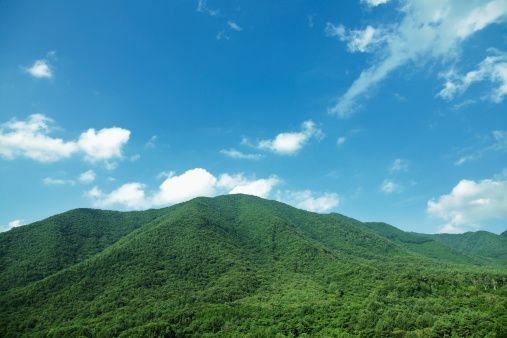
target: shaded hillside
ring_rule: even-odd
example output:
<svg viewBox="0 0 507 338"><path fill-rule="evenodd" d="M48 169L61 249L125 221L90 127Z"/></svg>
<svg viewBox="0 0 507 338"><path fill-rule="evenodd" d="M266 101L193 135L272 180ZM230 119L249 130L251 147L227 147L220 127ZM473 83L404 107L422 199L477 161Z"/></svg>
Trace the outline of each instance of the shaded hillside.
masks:
<svg viewBox="0 0 507 338"><path fill-rule="evenodd" d="M507 272L505 268L478 267L465 260L466 265L426 258L401 244L406 243L375 233L369 225L338 215L322 215L299 210L281 203L244 195L231 195L212 198L199 198L165 209L123 213L84 209L75 210L0 235L2 268L0 275L6 289L0 293L0 336L35 335L60 336L140 336L147 337L196 335L241 336L248 334L289 336L300 335L332 336L344 334L385 336L430 333L435 336L497 333L502 334L506 318L507 294L506 290ZM29 272L39 266L39 261L44 263L35 277Z"/></svg>
<svg viewBox="0 0 507 338"><path fill-rule="evenodd" d="M95 255L116 242L124 236L142 225L150 222L161 214L161 211L153 210L142 212L131 212L127 213L87 209L76 209L32 224L14 228L0 235L0 291L17 286L23 286L31 282L40 280Z"/></svg>

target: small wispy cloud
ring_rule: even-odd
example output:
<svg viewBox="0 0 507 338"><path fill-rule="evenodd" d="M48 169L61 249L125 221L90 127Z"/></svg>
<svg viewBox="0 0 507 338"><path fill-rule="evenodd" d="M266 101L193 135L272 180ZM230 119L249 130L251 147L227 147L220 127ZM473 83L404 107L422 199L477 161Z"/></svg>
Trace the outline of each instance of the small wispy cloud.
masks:
<svg viewBox="0 0 507 338"><path fill-rule="evenodd" d="M220 154L221 153L232 158L258 160L264 157L264 155L260 154L245 154L233 148L229 149L231 150L220 150Z"/></svg>
<svg viewBox="0 0 507 338"><path fill-rule="evenodd" d="M389 171L391 172L404 171L408 171L408 162L405 160L398 158L394 160L392 165L390 166Z"/></svg>
<svg viewBox="0 0 507 338"><path fill-rule="evenodd" d="M239 32L240 31L242 31L242 27L241 27L234 22L232 21L228 21L227 23L231 29L232 29Z"/></svg>
<svg viewBox="0 0 507 338"><path fill-rule="evenodd" d="M150 138L150 139L145 145L146 148L155 148L156 145L155 144L156 138L157 140L157 135L155 135Z"/></svg>
<svg viewBox="0 0 507 338"><path fill-rule="evenodd" d="M216 16L219 14L219 10L214 10L210 9L207 5L207 1L205 0L198 0L198 4L197 11L207 13L212 16Z"/></svg>
<svg viewBox="0 0 507 338"><path fill-rule="evenodd" d="M43 183L47 185L67 185L65 184L74 185L75 183L76 182L72 180L56 179L49 177L43 179Z"/></svg>

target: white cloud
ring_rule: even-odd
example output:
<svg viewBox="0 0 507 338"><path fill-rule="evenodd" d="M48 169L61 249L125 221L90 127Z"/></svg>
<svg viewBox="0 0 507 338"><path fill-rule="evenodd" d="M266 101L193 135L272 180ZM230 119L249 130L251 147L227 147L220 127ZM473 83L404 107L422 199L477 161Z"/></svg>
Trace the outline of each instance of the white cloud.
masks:
<svg viewBox="0 0 507 338"><path fill-rule="evenodd" d="M243 29L234 22L230 21L227 22L227 23L231 29L232 29L239 32L240 31Z"/></svg>
<svg viewBox="0 0 507 338"><path fill-rule="evenodd" d="M155 177L159 179L162 178L170 178L176 175L175 171L171 171L167 172L168 171L164 171L160 173Z"/></svg>
<svg viewBox="0 0 507 338"><path fill-rule="evenodd" d="M73 185L76 183L72 180L55 179L48 177L44 179L43 180L44 184L49 185L63 185L68 184Z"/></svg>
<svg viewBox="0 0 507 338"><path fill-rule="evenodd" d="M366 98L372 88L387 77L393 71L410 62L422 63L427 60L435 60L440 59L444 61L458 57L460 44L476 32L491 24L504 21L507 15L507 4L504 0L482 1L438 0L403 0L401 10L404 16L400 22L390 26L375 28L375 32L366 34L367 29L360 34L353 51L363 49L367 52L371 40L374 47L378 45L375 41L385 41L383 47L378 50L376 61L370 68L363 70L360 75L340 98L335 106L329 109L329 113L336 114L342 118L346 118L358 108L359 102ZM347 41L353 41L353 35L349 38L344 27L336 27L330 24L328 29L332 32L334 27L339 29L330 35L335 35ZM498 100L503 94L503 89L492 97ZM383 36L374 36L379 29ZM366 39L371 34L371 39Z"/></svg>
<svg viewBox="0 0 507 338"><path fill-rule="evenodd" d="M28 68L24 68L24 70L33 76L39 78L52 78L53 76L53 68L50 64L48 59L53 58L55 54L55 51L51 51L47 53L46 58L38 60L36 60L32 66L33 67Z"/></svg>
<svg viewBox="0 0 507 338"><path fill-rule="evenodd" d="M465 155L467 156L462 156L459 160L454 163L455 165L459 166L469 161L475 160L481 157L480 155Z"/></svg>
<svg viewBox="0 0 507 338"><path fill-rule="evenodd" d="M47 77L45 78L50 78L54 75L53 74L48 62L45 60L36 60L32 67L27 69L27 72L31 74L31 75L35 77L42 78Z"/></svg>
<svg viewBox="0 0 507 338"><path fill-rule="evenodd" d="M33 114L25 121L20 121L12 120L4 124L0 128L0 154L9 160L19 156L22 156L42 162L52 162L69 157L78 150L77 144L73 142L65 142L61 139L53 139L46 135L51 131L49 125L53 120L40 114Z"/></svg>
<svg viewBox="0 0 507 338"><path fill-rule="evenodd" d="M433 199L428 202L428 213L433 216L440 218L449 222L443 226L440 232L462 232L466 230L479 228L481 222L492 219L498 219L507 220L507 180L496 180L487 179L478 182L467 180L463 180L454 188L450 194L441 196L437 200Z"/></svg>
<svg viewBox="0 0 507 338"><path fill-rule="evenodd" d="M209 197L215 195L215 187L217 180L214 176L205 170L200 168L190 170L179 176L174 176L166 179L159 188L159 191L154 195L152 204L158 206L179 203L200 196Z"/></svg>
<svg viewBox="0 0 507 338"><path fill-rule="evenodd" d="M130 130L114 127L112 128L104 128L97 132L92 128L86 132L81 134L78 142L79 148L86 153L85 159L93 163L98 161L107 160L117 157L121 158L122 156L121 147L128 142L130 134Z"/></svg>
<svg viewBox="0 0 507 338"><path fill-rule="evenodd" d="M157 135L155 135L151 137L149 141L145 144L145 147L150 148L155 148L155 142L157 138Z"/></svg>
<svg viewBox="0 0 507 338"><path fill-rule="evenodd" d="M267 179L249 179L240 174L231 175L227 174L220 175L220 180L204 169L200 168L196 168L188 171L179 176L175 176L173 172L163 174L167 177L158 190L147 197L145 193L145 185L138 183L129 183L123 185L109 194L104 194L101 190L96 187L85 193L85 196L92 199L94 206L101 207L107 207L113 205L122 205L129 209L145 209L151 207L156 207L169 205L186 201L199 196L211 197L220 194L235 194L240 193L258 196L264 198L268 197L273 187L281 181L275 175Z"/></svg>
<svg viewBox="0 0 507 338"><path fill-rule="evenodd" d="M503 131L499 130L495 130L494 132L493 130L493 135L496 141L496 143L490 148L497 151L507 151L507 130Z"/></svg>
<svg viewBox="0 0 507 338"><path fill-rule="evenodd" d="M100 189L97 188L99 187L93 187L92 189L84 193L85 196L91 198L95 199L99 199L104 197L104 195ZM93 203L96 205L99 203ZM98 202L97 200L96 202Z"/></svg>
<svg viewBox="0 0 507 338"><path fill-rule="evenodd" d="M389 169L389 171L393 172L400 171L408 171L408 164L406 160L401 159L397 158L399 159L395 159L393 163Z"/></svg>
<svg viewBox="0 0 507 338"><path fill-rule="evenodd" d="M407 102L407 98L402 95L398 93L395 93L393 94L398 101L403 102Z"/></svg>
<svg viewBox="0 0 507 338"><path fill-rule="evenodd" d="M262 154L245 154L233 148L229 149L231 150L220 150L220 154L221 153L232 158L243 159L247 159L258 160L264 157Z"/></svg>
<svg viewBox="0 0 507 338"><path fill-rule="evenodd" d="M384 4L390 1L388 0L361 0L361 3L365 3L369 6L371 7L375 7L379 5Z"/></svg>
<svg viewBox="0 0 507 338"><path fill-rule="evenodd" d="M280 181L275 175L267 179L249 180L243 177L243 174L239 174L231 176L227 174L222 174L217 184L217 187L222 187L228 189L230 189L229 194L245 194L257 196L264 198L267 198L271 191L273 186L277 185Z"/></svg>
<svg viewBox="0 0 507 338"><path fill-rule="evenodd" d="M218 10L213 10L207 7L207 1L205 0L198 0L198 4L197 11L201 12L205 12L211 15L212 16L216 16L220 13L219 12Z"/></svg>
<svg viewBox="0 0 507 338"><path fill-rule="evenodd" d="M400 192L404 189L400 185L391 180L385 179L382 184L380 188L383 193L387 194L391 194L396 192Z"/></svg>
<svg viewBox="0 0 507 338"><path fill-rule="evenodd" d="M447 100L452 100L456 96L463 94L473 83L487 80L494 84L490 94L485 97L496 103L500 103L507 93L507 53L495 51L496 56L489 56L479 64L476 70L471 71L464 75L459 75L453 70L441 76L446 79L445 88L440 91L438 95Z"/></svg>
<svg viewBox="0 0 507 338"><path fill-rule="evenodd" d="M15 220L8 223L9 230L11 228L18 227L24 225L24 220Z"/></svg>
<svg viewBox="0 0 507 338"><path fill-rule="evenodd" d="M281 155L291 155L296 153L313 137L321 140L324 136L320 128L317 128L315 124L311 119L302 123L302 131L298 133L282 133L277 135L274 140L260 140L256 148L270 150ZM245 139L244 141L241 143L245 143Z"/></svg>
<svg viewBox="0 0 507 338"><path fill-rule="evenodd" d="M117 204L123 205L129 209L133 209L135 210L148 208L149 206L146 200L144 192L145 185L138 183L128 183L123 185L119 188L106 196L96 187L86 193L86 195L93 198L97 198L94 203L95 206L100 207L106 207Z"/></svg>
<svg viewBox="0 0 507 338"><path fill-rule="evenodd" d="M493 144L487 147L474 150L474 147L466 148L460 152L472 152L472 154L463 155L453 164L459 166L467 162L480 159L483 155L489 151L507 151L507 131L496 130L491 133L495 141ZM488 137L484 137L484 139L491 139ZM472 151L469 150L472 149Z"/></svg>
<svg viewBox="0 0 507 338"><path fill-rule="evenodd" d="M339 137L337 140L337 145L339 146L343 144L346 140L346 137Z"/></svg>
<svg viewBox="0 0 507 338"><path fill-rule="evenodd" d="M121 148L129 139L130 131L120 128L104 128L97 132L93 129L90 129L86 132L82 134L77 142L70 141L66 142L58 138L52 138L48 135L51 131L50 125L54 120L40 114L33 114L25 121L18 121L14 119L4 124L0 128L0 155L8 159L13 159L17 157L25 157L42 162L54 162L62 159L67 158L76 153L81 152L85 152L85 159L91 162L105 161L108 166L115 166L115 163L107 163L108 160L116 157L122 158Z"/></svg>
<svg viewBox="0 0 507 338"><path fill-rule="evenodd" d="M223 31L219 31L216 36L216 39L219 40L225 38L223 39L229 40L230 38L229 36L225 35L225 30L221 30Z"/></svg>
<svg viewBox="0 0 507 338"><path fill-rule="evenodd" d="M309 15L308 18L308 26L311 28L313 28L314 24L313 19L314 15Z"/></svg>
<svg viewBox="0 0 507 338"><path fill-rule="evenodd" d="M94 181L96 177L96 175L94 171L92 170L88 170L80 175L78 179L80 182L85 183L90 183Z"/></svg>
<svg viewBox="0 0 507 338"><path fill-rule="evenodd" d="M335 26L328 22L325 31L327 36L337 36L342 41L348 41L347 45L349 52L372 52L379 48L388 39L389 35L382 29L376 29L371 26L367 26L365 30L351 30L347 31L343 25Z"/></svg>
<svg viewBox="0 0 507 338"><path fill-rule="evenodd" d="M288 190L284 192L278 191L277 194L277 199L278 201L292 205L298 208L313 212L317 212L321 213L326 212L339 205L339 201L337 193L325 193L318 197L314 197L315 193L309 190L301 191L288 191Z"/></svg>

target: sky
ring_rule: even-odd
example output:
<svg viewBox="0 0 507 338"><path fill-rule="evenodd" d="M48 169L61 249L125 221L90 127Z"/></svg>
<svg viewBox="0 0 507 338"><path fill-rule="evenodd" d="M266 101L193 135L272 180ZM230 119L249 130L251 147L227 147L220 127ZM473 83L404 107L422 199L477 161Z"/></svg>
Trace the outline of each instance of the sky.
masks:
<svg viewBox="0 0 507 338"><path fill-rule="evenodd" d="M316 213L337 212L359 220L385 222L403 230L424 233L456 233L484 230L499 234L507 229L507 0L455 0L239 1L190 0L144 1L47 1L3 0L0 7L0 232L76 208L95 208L125 211L167 207L196 197L243 193L279 201Z"/></svg>

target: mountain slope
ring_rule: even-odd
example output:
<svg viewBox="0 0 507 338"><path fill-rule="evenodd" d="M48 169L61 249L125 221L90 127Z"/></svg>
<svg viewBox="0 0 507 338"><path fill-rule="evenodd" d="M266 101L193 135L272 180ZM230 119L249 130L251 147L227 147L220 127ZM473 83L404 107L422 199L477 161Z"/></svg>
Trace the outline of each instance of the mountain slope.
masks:
<svg viewBox="0 0 507 338"><path fill-rule="evenodd" d="M31 282L40 280L95 255L116 242L121 238L143 224L148 223L160 215L162 211L152 210L141 212L132 212L126 213L87 209L76 209L44 220L20 227L14 228L0 236L0 291L17 286L24 286Z"/></svg>
<svg viewBox="0 0 507 338"><path fill-rule="evenodd" d="M507 305L505 290L506 270L468 265L457 265L423 257L386 238L367 230L368 226L344 217L316 214L296 209L281 203L244 195L231 195L212 198L199 198L169 208L131 213L118 213L85 209L74 210L28 226L24 230L0 235L3 270L0 274L9 289L0 292L0 336L30 335L65 336L174 336L214 334L221 336L246 335L319 335L358 334L386 336L427 329L436 335L451 334L462 335L477 317L485 324L473 329L474 334L502 331L502 308ZM18 282L11 276L21 267L33 267L46 256L43 276ZM47 251L22 248L23 238L36 247L47 246ZM412 314L397 318L400 313Z"/></svg>
<svg viewBox="0 0 507 338"><path fill-rule="evenodd" d="M427 258L455 263L479 265L488 265L490 262L455 248L426 235L407 232L403 231L385 223L373 222L360 222L339 214L334 213L330 215L336 219L340 219L351 222L358 227L365 230L387 239L406 250L416 255Z"/></svg>
<svg viewBox="0 0 507 338"><path fill-rule="evenodd" d="M507 266L507 237L505 232L500 235L498 235L485 231L478 231L476 232L469 232L462 234L440 234L426 235L426 236L442 243L444 243L458 250L469 253L482 258L486 261Z"/></svg>

